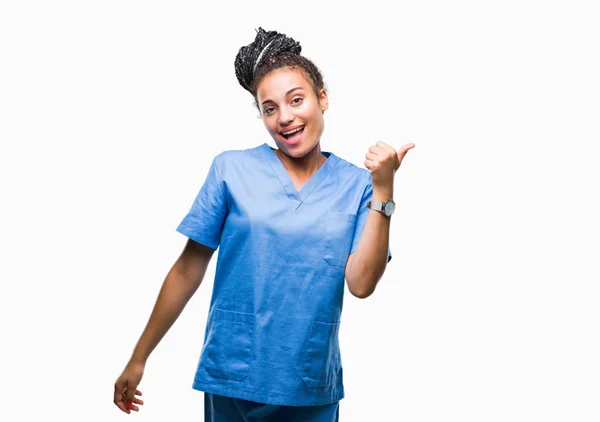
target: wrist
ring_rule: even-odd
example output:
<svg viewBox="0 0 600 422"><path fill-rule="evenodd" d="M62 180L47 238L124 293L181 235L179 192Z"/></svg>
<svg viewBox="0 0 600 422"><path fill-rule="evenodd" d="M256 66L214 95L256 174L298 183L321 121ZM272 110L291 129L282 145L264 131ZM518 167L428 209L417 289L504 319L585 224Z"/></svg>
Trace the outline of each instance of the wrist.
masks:
<svg viewBox="0 0 600 422"><path fill-rule="evenodd" d="M393 187L389 186L385 187L375 187L374 185L373 189L373 193L372 200L375 201L380 202L384 202L388 200L389 199L393 199Z"/></svg>
<svg viewBox="0 0 600 422"><path fill-rule="evenodd" d="M146 356L141 356L135 353L130 357L129 364L134 365L138 365L145 366L148 357Z"/></svg>

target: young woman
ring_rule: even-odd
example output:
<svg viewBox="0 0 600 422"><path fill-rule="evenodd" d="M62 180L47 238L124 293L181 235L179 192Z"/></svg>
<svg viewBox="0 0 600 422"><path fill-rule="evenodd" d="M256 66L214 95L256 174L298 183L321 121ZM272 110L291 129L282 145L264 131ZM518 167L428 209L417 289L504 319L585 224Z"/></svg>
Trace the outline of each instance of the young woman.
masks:
<svg viewBox="0 0 600 422"><path fill-rule="evenodd" d="M273 148L266 143L244 150L227 150L214 158L205 181L189 211L176 230L189 238L182 253L167 275L148 323L127 366L115 384L114 402L123 412L137 411L143 402L136 396L147 358L181 312L200 284L214 251L219 248L215 280L200 361L194 379L193 388L205 392L206 421L338 421L339 402L344 396L342 366L338 338L345 279L351 294L363 299L372 294L390 259L389 240L390 217L393 212L393 178L405 154L415 144L406 144L398 151L381 141L370 147L365 160L367 171L321 149L320 141L324 128L324 113L328 107L328 97L319 69L302 55L299 43L281 33L259 29L254 42L240 49L235 61L236 75L240 84L252 94L265 126L278 148Z"/></svg>

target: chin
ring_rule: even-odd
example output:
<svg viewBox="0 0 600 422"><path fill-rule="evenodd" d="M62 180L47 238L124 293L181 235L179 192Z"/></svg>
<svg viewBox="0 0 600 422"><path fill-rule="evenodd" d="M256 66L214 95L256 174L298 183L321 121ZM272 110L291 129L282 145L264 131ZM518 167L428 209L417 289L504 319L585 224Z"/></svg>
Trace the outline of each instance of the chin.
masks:
<svg viewBox="0 0 600 422"><path fill-rule="evenodd" d="M273 136L276 146L287 155L294 158L300 158L305 156L311 152L319 144L320 138L315 141L310 141L303 139L299 144L295 146L291 146L276 137Z"/></svg>

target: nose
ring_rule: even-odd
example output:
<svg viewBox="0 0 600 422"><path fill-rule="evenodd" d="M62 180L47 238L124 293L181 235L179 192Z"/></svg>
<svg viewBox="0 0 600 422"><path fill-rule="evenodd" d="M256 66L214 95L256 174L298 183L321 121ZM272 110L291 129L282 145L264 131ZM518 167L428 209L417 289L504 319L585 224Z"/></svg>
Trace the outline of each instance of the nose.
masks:
<svg viewBox="0 0 600 422"><path fill-rule="evenodd" d="M292 112L286 107L282 107L280 110L279 117L279 124L282 126L286 126L290 124L294 120L294 116Z"/></svg>

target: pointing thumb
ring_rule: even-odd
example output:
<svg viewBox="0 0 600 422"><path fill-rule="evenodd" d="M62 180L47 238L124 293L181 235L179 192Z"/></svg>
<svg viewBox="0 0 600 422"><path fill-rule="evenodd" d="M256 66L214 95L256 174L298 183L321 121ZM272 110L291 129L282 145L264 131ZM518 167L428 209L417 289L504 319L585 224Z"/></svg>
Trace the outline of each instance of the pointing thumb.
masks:
<svg viewBox="0 0 600 422"><path fill-rule="evenodd" d="M397 155L400 162L401 162L408 151L408 150L413 148L416 145L413 143L403 145L397 152Z"/></svg>

